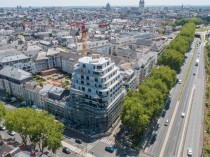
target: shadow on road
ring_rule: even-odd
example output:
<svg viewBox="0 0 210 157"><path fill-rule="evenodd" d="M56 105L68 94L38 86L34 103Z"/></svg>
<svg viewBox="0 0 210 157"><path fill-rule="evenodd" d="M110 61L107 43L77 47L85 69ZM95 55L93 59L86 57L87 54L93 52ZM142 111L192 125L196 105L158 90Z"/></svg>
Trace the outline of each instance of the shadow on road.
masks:
<svg viewBox="0 0 210 157"><path fill-rule="evenodd" d="M86 143L91 143L93 140L91 138L84 136L86 135L81 134L78 132L74 131L70 129L66 129L68 128L64 129L64 130L63 134L65 138L68 138L79 139Z"/></svg>
<svg viewBox="0 0 210 157"><path fill-rule="evenodd" d="M132 156L138 156L140 152L140 150L138 149L133 149L131 148L132 142L130 138L130 134L128 130L125 130L125 128L121 128L119 132L115 135L115 143L114 147L116 150L116 155L121 157Z"/></svg>

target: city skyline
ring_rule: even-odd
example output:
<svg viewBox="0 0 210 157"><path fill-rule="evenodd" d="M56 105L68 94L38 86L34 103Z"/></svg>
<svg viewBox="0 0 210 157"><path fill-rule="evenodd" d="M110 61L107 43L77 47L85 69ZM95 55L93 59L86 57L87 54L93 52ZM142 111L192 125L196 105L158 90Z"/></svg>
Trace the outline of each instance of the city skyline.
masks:
<svg viewBox="0 0 210 157"><path fill-rule="evenodd" d="M52 0L50 4L48 1L36 0L27 0L29 1L21 0L18 1L14 0L8 0L6 1L1 2L1 6L4 7L12 7L21 6L25 7L30 6L105 6L108 2L113 6L138 6L139 1L137 0L122 1L118 0L106 0L102 1L92 0L86 1L88 0L80 0L74 1L62 0L56 1L58 0ZM183 5L196 5L198 4L196 1L192 0L184 0L186 1L181 0L173 1L166 0L162 0L161 3L157 0L146 0L145 3L146 6L153 5ZM199 5L208 5L210 4L206 1L208 0L200 0L199 3Z"/></svg>

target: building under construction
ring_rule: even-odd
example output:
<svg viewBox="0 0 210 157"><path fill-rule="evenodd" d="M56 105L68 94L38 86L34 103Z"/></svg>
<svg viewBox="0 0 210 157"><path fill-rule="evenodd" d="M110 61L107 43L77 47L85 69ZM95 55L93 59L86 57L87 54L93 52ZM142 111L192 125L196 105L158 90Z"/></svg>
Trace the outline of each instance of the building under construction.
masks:
<svg viewBox="0 0 210 157"><path fill-rule="evenodd" d="M72 77L72 84L70 90L70 100L68 106L68 118L70 122L80 128L84 128L93 131L97 133L106 132L112 125L116 120L119 117L123 98L125 91L122 86L122 76L119 69L111 59L107 57L101 57L97 54L94 54L90 57L86 57L80 58L78 64L76 64Z"/></svg>

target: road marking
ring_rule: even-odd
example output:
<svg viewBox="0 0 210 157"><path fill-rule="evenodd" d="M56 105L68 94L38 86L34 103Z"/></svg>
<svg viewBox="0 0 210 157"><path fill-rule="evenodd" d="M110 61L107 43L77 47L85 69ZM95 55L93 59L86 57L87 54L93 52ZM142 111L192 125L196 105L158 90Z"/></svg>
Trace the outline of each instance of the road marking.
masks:
<svg viewBox="0 0 210 157"><path fill-rule="evenodd" d="M188 124L190 115L190 111L192 104L193 97L195 88L194 84L193 86L190 97L189 105L188 106L186 119L184 123L184 129L181 136L181 139L178 151L178 156L182 157L181 156L183 152L183 150L184 146L183 148L184 141L183 141L185 137L186 133L186 131Z"/></svg>
<svg viewBox="0 0 210 157"><path fill-rule="evenodd" d="M163 157L163 154L165 150L167 142L169 138L170 133L174 122L175 116L177 112L179 104L179 101L177 101L175 109L170 123L169 122L169 127L165 138L161 149L160 156L161 157Z"/></svg>
<svg viewBox="0 0 210 157"><path fill-rule="evenodd" d="M71 150L77 153L78 154L80 154L83 150L80 149L64 141L61 141L62 145L65 147L67 147ZM87 152L85 157L95 157L95 156Z"/></svg>

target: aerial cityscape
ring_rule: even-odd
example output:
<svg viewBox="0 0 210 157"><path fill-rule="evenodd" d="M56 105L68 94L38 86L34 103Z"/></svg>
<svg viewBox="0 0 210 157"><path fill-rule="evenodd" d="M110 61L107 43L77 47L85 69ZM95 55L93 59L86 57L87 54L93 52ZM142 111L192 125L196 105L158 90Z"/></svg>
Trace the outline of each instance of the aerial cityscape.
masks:
<svg viewBox="0 0 210 157"><path fill-rule="evenodd" d="M26 0L9 0L1 2L0 11L0 156L5 157L187 157L210 157L210 7L210 3L205 0L196 2L192 0L166 1L141 0L121 1L117 0L103 1L92 0L88 1L80 0L71 2L66 0L54 1Z"/></svg>

